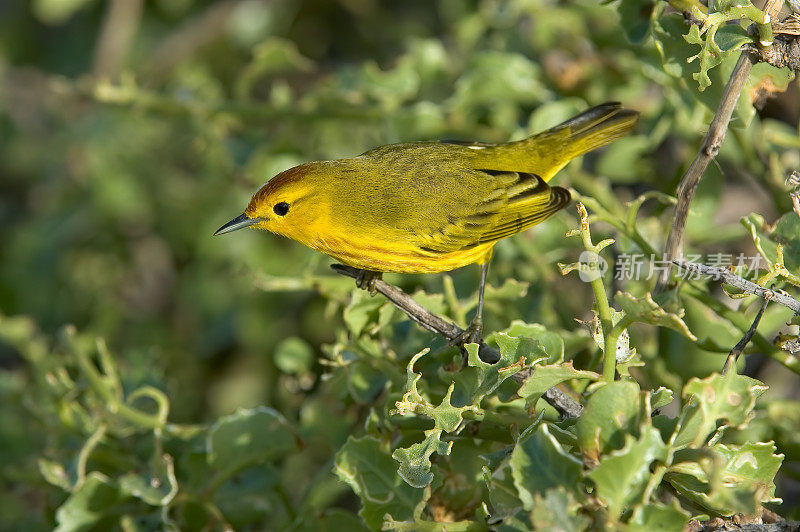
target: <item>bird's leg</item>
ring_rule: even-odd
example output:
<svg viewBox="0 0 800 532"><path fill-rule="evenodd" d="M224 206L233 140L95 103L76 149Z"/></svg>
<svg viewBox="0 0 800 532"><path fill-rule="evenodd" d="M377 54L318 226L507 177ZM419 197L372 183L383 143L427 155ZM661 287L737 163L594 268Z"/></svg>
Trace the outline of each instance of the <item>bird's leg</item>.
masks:
<svg viewBox="0 0 800 532"><path fill-rule="evenodd" d="M377 292L375 285L376 281L382 279L382 273L376 271L361 269L357 275L356 282L357 287L369 291L370 295L374 296Z"/></svg>
<svg viewBox="0 0 800 532"><path fill-rule="evenodd" d="M456 345L462 345L468 343L479 343L482 339L482 331L483 325L482 318L484 299L484 294L489 265L488 261L480 265L480 278L478 292L478 302L475 316L474 317L465 331L454 339L452 343Z"/></svg>

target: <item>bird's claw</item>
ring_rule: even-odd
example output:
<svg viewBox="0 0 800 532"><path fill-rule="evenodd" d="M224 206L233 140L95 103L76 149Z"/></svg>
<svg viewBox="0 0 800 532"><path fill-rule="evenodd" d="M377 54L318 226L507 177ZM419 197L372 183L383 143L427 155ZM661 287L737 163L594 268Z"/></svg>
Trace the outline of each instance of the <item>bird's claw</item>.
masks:
<svg viewBox="0 0 800 532"><path fill-rule="evenodd" d="M460 334L450 341L451 345L460 346L470 343L482 343L482 329L483 327L482 320L478 319L473 319L469 326Z"/></svg>
<svg viewBox="0 0 800 532"><path fill-rule="evenodd" d="M360 270L356 278L356 284L358 288L366 290L373 296L377 293L376 282L377 281L382 279L382 274L383 273L369 270Z"/></svg>

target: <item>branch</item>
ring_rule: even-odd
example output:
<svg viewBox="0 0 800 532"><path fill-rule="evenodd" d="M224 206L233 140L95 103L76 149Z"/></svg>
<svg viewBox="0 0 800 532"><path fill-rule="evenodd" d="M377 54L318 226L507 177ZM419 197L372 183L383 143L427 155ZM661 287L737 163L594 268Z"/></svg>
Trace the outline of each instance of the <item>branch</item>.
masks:
<svg viewBox="0 0 800 532"><path fill-rule="evenodd" d="M95 47L93 65L93 74L97 77L117 78L124 65L141 22L143 6L143 0L112 0L107 6L100 34Z"/></svg>
<svg viewBox="0 0 800 532"><path fill-rule="evenodd" d="M796 72L800 71L800 40L797 36L791 35L778 35L774 41L772 46L758 49L756 51L759 60L770 64L779 68L783 67L787 67Z"/></svg>
<svg viewBox="0 0 800 532"><path fill-rule="evenodd" d="M456 340L463 334L464 330L433 313L418 303L401 289L378 278L374 283L374 289L385 297L398 308L426 330L439 334L450 341ZM577 418L583 410L582 406L560 389L553 387L546 391L542 398L555 408L564 419ZM491 364L497 363L500 359L500 353L480 340L478 354L482 361ZM330 267L339 274L356 279L361 270L352 267L339 264L334 264ZM532 370L524 370L516 373L513 377L519 384L523 384L532 374Z"/></svg>
<svg viewBox="0 0 800 532"><path fill-rule="evenodd" d="M703 174L709 163L717 154L725 137L732 114L741 92L748 77L753 64L753 55L747 51L743 51L726 85L719 105L698 153L683 177L677 189L677 196L678 200L673 221L664 249L663 258L668 259L682 256L682 242L690 205ZM663 268L653 293L657 294L665 290L669 281L671 268Z"/></svg>
<svg viewBox="0 0 800 532"><path fill-rule="evenodd" d="M751 326L740 341L738 342L730 352L722 369L722 374L725 375L731 367L733 367L741 354L754 335L760 322L764 312L770 300L770 299L765 298Z"/></svg>
<svg viewBox="0 0 800 532"><path fill-rule="evenodd" d="M789 308L800 315L800 301L796 300L786 292L782 290L775 290L767 289L757 284L736 275L727 269L675 259L672 263L689 272L712 277L741 290L748 293L756 295L770 301L773 301Z"/></svg>
<svg viewBox="0 0 800 532"><path fill-rule="evenodd" d="M193 16L184 22L157 44L140 67L141 76L148 84L160 84L171 72L174 67L191 56L198 50L222 36L237 8L244 3L243 0L219 0L198 14Z"/></svg>
<svg viewBox="0 0 800 532"><path fill-rule="evenodd" d="M721 100L698 153L683 177L677 191L678 200L673 221L664 250L663 257L668 260L682 256L682 242L690 205L703 174L709 163L717 154L725 137L732 114L753 65L757 60L757 54L748 50L743 50L725 87ZM770 20L775 20L784 0L767 0L763 10ZM654 290L654 295L666 289L670 278L671 268L663 268ZM761 50L762 54L771 50L772 45Z"/></svg>

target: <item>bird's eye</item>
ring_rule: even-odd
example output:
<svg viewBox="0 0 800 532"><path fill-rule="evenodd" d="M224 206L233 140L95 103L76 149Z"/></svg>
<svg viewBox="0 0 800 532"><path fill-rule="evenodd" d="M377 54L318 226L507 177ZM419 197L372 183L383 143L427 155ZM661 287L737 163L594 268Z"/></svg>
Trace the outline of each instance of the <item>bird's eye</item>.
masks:
<svg viewBox="0 0 800 532"><path fill-rule="evenodd" d="M273 210L276 214L280 216L284 216L288 213L289 209L289 204L286 202L280 202L276 204L275 204L273 208Z"/></svg>

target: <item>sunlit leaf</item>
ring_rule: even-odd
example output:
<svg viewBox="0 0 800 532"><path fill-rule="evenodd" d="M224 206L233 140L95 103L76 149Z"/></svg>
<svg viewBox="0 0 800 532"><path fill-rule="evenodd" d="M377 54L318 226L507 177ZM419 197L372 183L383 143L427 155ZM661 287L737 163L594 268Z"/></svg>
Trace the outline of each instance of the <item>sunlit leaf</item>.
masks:
<svg viewBox="0 0 800 532"><path fill-rule="evenodd" d="M688 513L680 509L677 504L670 505L666 505L659 503L650 503L637 507L628 523L626 530L630 532L649 532L653 531L668 532L679 532L683 531L690 517Z"/></svg>
<svg viewBox="0 0 800 532"><path fill-rule="evenodd" d="M423 500L424 493L422 489L413 488L397 474L397 462L387 453L382 450L378 441L369 437L355 439L351 437L336 455L334 471L341 480L349 484L361 501L362 507L360 513L366 524L373 530L380 530L384 515L388 513L398 520L410 519L418 503Z"/></svg>
<svg viewBox="0 0 800 532"><path fill-rule="evenodd" d="M635 381L625 380L606 384L593 393L589 398L576 426L578 444L587 459L594 462L598 461L601 455L623 447L626 434L634 434L640 412L639 387Z"/></svg>
<svg viewBox="0 0 800 532"><path fill-rule="evenodd" d="M723 375L715 374L703 379L694 378L687 383L682 394L686 403L681 412L679 429L671 444L675 448L690 446L700 446L716 433L720 423L733 427L741 426L752 418L756 398L763 394L767 388L757 380L732 372Z"/></svg>
<svg viewBox="0 0 800 532"><path fill-rule="evenodd" d="M512 470L513 479L525 508L529 510L534 509L534 498L536 494L543 495L550 489L565 486L574 489L577 485L581 475L582 465L579 460L567 452L563 448L552 435L546 424L541 424L530 436L517 443L511 456L510 463Z"/></svg>
<svg viewBox="0 0 800 532"><path fill-rule="evenodd" d="M644 491L651 477L651 463L656 460L664 460L666 456L666 447L658 431L651 426L644 426L638 439L628 436L624 447L618 451L614 451L601 459L599 465L590 472L588 476L594 481L597 488L597 495L605 501L608 506L608 511L612 520L618 519L622 513L633 504L643 500Z"/></svg>
<svg viewBox="0 0 800 532"><path fill-rule="evenodd" d="M564 531L562 532L585 530L590 526L590 520L588 516L579 513L581 506L576 500L573 492L563 487L549 489L544 494L536 493L533 497L533 507L530 513L531 521L535 530Z"/></svg>
<svg viewBox="0 0 800 532"><path fill-rule="evenodd" d="M531 375L518 390L518 395L527 399L528 407L532 407L545 391L560 383L575 379L599 380L600 375L594 372L574 369L571 361L562 364L550 365L536 365Z"/></svg>
<svg viewBox="0 0 800 532"><path fill-rule="evenodd" d="M68 532L86 530L113 512L113 508L120 500L120 494L116 485L106 476L97 472L90 472L83 483L56 511L57 532Z"/></svg>
<svg viewBox="0 0 800 532"><path fill-rule="evenodd" d="M682 313L672 313L668 312L657 304L649 293L643 297L638 298L628 293L622 292L616 294L615 300L625 312L626 318L638 322L647 323L653 325L670 328L679 332L691 340L696 340L696 338L688 328L683 319Z"/></svg>
<svg viewBox="0 0 800 532"><path fill-rule="evenodd" d="M241 410L234 414L219 419L209 430L206 444L209 464L227 474L238 471L247 466L277 458L298 448L298 442L286 420L276 410L266 407L260 407L255 409Z"/></svg>

